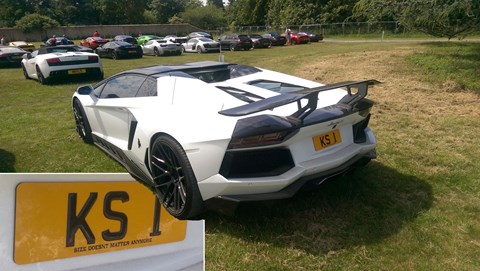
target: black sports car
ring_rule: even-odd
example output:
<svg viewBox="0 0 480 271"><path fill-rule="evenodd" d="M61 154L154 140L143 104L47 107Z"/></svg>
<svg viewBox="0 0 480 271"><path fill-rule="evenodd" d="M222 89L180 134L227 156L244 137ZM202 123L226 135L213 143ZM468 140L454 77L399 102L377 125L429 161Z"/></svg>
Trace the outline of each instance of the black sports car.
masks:
<svg viewBox="0 0 480 271"><path fill-rule="evenodd" d="M287 40L285 36L283 36L276 32L268 32L263 35L263 37L268 38L271 40L273 46L283 46L286 44Z"/></svg>
<svg viewBox="0 0 480 271"><path fill-rule="evenodd" d="M27 52L22 49L17 47L7 46L0 46L0 65L10 65L19 66L21 65L22 57Z"/></svg>
<svg viewBox="0 0 480 271"><path fill-rule="evenodd" d="M114 37L113 41L121 41L126 42L132 44L138 44L138 43L137 39L133 38L132 36L126 35L118 35Z"/></svg>
<svg viewBox="0 0 480 271"><path fill-rule="evenodd" d="M127 42L119 41L112 41L107 43L102 46L96 48L95 51L100 57L108 57L114 59L125 58L129 58L131 57L136 58L140 58L143 56L143 52L141 46L135 44L131 44Z"/></svg>
<svg viewBox="0 0 480 271"><path fill-rule="evenodd" d="M257 34L250 34L249 37L253 42L253 48L270 48L272 45L272 41L268 38L262 37L261 35Z"/></svg>
<svg viewBox="0 0 480 271"><path fill-rule="evenodd" d="M299 32L299 34L303 34L308 36L311 43L312 42L318 42L323 40L323 36L322 34L318 34L307 32Z"/></svg>

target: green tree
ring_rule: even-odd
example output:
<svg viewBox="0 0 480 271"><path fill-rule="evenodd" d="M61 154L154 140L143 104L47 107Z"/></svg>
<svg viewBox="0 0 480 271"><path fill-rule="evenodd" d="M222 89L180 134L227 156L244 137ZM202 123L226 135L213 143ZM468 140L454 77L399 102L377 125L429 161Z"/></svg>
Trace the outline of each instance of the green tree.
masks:
<svg viewBox="0 0 480 271"><path fill-rule="evenodd" d="M230 3L228 10L228 17L230 22L235 22L236 25L264 25L266 21L265 19L265 15L267 11L270 0L237 0Z"/></svg>
<svg viewBox="0 0 480 271"><path fill-rule="evenodd" d="M220 8L224 8L224 5L222 0L207 0L206 2L207 6L214 6Z"/></svg>
<svg viewBox="0 0 480 271"><path fill-rule="evenodd" d="M194 9L188 9L181 13L180 13L179 17L183 20L182 21L206 30L216 29L220 27L223 27L227 25L227 21L223 9L210 5Z"/></svg>
<svg viewBox="0 0 480 271"><path fill-rule="evenodd" d="M376 20L381 17L390 16L405 26L437 37L446 37L449 39L456 37L461 38L474 31L480 29L480 1L476 0L425 0L399 1L377 0L360 0L354 8L354 16L358 17L363 16L371 20Z"/></svg>
<svg viewBox="0 0 480 271"><path fill-rule="evenodd" d="M95 9L98 13L99 21L100 24L122 24L126 21L123 15L123 11L125 10L125 1L117 0L94 0L94 5Z"/></svg>
<svg viewBox="0 0 480 271"><path fill-rule="evenodd" d="M37 13L32 13L34 14L30 14L26 15L16 22L16 27L20 29L24 32L29 32L37 30L45 30L50 28L59 27L60 25L58 22L46 16L41 15Z"/></svg>
<svg viewBox="0 0 480 271"><path fill-rule="evenodd" d="M168 23L169 19L174 16L185 10L186 3L185 1L171 0L153 0L148 4L148 8L155 17L158 23Z"/></svg>
<svg viewBox="0 0 480 271"><path fill-rule="evenodd" d="M23 0L0 0L0 27L11 27L15 26L15 22L21 18L28 13L33 13L34 11L32 6L28 5L27 1Z"/></svg>

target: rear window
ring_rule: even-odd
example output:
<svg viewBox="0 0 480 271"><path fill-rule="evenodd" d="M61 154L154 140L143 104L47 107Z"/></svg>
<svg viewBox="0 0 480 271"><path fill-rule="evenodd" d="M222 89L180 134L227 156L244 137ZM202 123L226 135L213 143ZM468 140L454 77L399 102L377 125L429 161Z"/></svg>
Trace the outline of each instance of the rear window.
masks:
<svg viewBox="0 0 480 271"><path fill-rule="evenodd" d="M300 86L286 83L282 82L263 80L255 80L257 81L252 81L247 84L258 87L276 92L281 93L286 93L298 91L306 89L305 87Z"/></svg>
<svg viewBox="0 0 480 271"><path fill-rule="evenodd" d="M47 48L47 52L50 53L60 53L71 52L75 52L76 50L75 48L71 47L49 47L51 48Z"/></svg>
<svg viewBox="0 0 480 271"><path fill-rule="evenodd" d="M241 40L246 40L250 38L246 35L240 35L237 37Z"/></svg>

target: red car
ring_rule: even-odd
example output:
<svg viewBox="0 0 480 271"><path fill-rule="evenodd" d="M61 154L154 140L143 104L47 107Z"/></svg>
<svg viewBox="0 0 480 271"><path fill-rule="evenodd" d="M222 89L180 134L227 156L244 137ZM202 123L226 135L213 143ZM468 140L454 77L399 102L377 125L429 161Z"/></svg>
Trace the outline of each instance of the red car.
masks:
<svg viewBox="0 0 480 271"><path fill-rule="evenodd" d="M294 44L292 45L299 44L305 44L309 42L309 38L308 35L299 33L292 33L294 32L290 33L290 44Z"/></svg>
<svg viewBox="0 0 480 271"><path fill-rule="evenodd" d="M110 41L99 37L89 37L87 38L80 41L82 42L80 42L82 46L87 47L94 49Z"/></svg>

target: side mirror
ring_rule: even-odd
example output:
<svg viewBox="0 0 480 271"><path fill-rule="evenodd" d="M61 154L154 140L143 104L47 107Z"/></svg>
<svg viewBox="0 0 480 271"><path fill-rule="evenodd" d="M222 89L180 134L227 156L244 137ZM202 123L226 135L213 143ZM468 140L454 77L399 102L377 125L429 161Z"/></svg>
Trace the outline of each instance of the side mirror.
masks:
<svg viewBox="0 0 480 271"><path fill-rule="evenodd" d="M32 58L31 54L32 53L28 52L23 55L22 56L23 59L27 60Z"/></svg>
<svg viewBox="0 0 480 271"><path fill-rule="evenodd" d="M77 93L81 95L90 95L93 91L93 87L90 85L83 85L85 86L81 86L77 88Z"/></svg>

